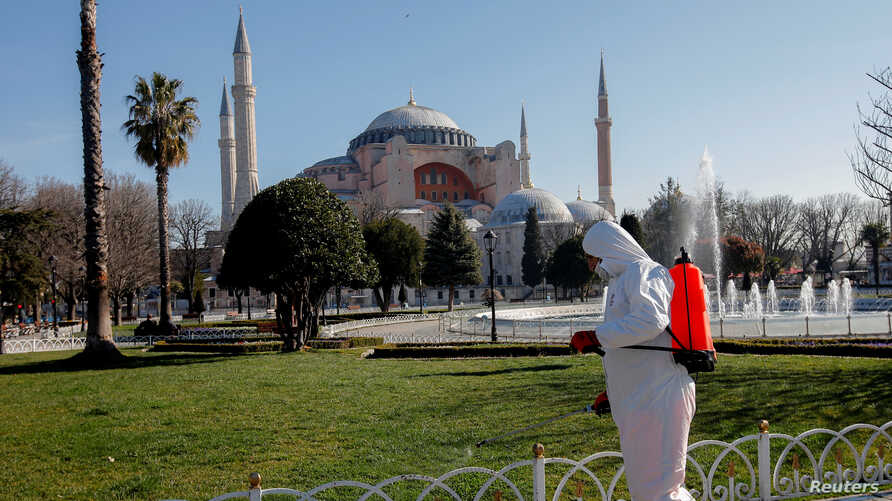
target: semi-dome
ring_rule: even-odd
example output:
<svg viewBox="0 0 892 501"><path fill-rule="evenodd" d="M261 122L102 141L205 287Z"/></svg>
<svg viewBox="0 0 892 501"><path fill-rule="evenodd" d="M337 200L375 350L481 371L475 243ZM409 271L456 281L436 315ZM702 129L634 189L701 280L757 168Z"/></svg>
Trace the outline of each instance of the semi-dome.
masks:
<svg viewBox="0 0 892 501"><path fill-rule="evenodd" d="M368 126L365 130L349 143L348 154L366 144L385 143L393 137L398 135L404 137L409 144L421 144L469 147L476 145L476 139L470 134L463 130L446 114L432 108L417 105L411 93L408 104L387 111L377 116Z"/></svg>
<svg viewBox="0 0 892 501"><path fill-rule="evenodd" d="M584 200L578 199L566 204L573 217L574 222L580 225L587 226L602 220L614 221L614 219L606 209L599 204Z"/></svg>
<svg viewBox="0 0 892 501"><path fill-rule="evenodd" d="M550 192L539 188L529 188L516 191L506 196L497 204L490 217L486 227L494 227L505 226L520 223L525 223L527 210L531 207L536 207L538 222L543 223L574 223L573 216L567 207L557 196Z"/></svg>

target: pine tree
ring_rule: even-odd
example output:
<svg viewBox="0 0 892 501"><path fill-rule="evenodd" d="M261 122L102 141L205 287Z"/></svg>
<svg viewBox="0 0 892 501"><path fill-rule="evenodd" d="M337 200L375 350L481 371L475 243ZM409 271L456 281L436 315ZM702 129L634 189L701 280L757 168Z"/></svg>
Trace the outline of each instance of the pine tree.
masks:
<svg viewBox="0 0 892 501"><path fill-rule="evenodd" d="M638 244L644 246L644 237L642 227L637 215L635 213L624 211L620 220L620 226L632 236Z"/></svg>
<svg viewBox="0 0 892 501"><path fill-rule="evenodd" d="M544 277L546 256L544 254L538 223L537 213L535 207L530 207L527 212L525 225L522 263L522 279L524 284L534 288L541 283Z"/></svg>
<svg viewBox="0 0 892 501"><path fill-rule="evenodd" d="M480 250L471 238L470 233L464 224L462 215L450 204L446 203L443 209L435 217L432 228L428 236L424 252L423 282L428 286L449 286L449 310L453 310L455 285L475 285L482 282L480 271Z"/></svg>

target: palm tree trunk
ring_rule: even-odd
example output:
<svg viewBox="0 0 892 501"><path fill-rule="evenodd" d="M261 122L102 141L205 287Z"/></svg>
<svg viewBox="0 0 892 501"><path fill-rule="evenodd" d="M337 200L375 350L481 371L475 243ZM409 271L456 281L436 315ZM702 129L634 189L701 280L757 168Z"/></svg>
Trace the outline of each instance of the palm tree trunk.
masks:
<svg viewBox="0 0 892 501"><path fill-rule="evenodd" d="M109 308L107 263L108 257L108 247L105 228L106 224L101 140L100 87L102 62L96 46L96 0L81 0L81 48L77 53L77 61L81 77L81 99L84 170L85 222L85 252L88 307L87 315L89 324L87 332L84 355L95 363L106 363L122 357L114 344Z"/></svg>
<svg viewBox="0 0 892 501"><path fill-rule="evenodd" d="M167 194L168 170L166 166L156 165L156 172L158 215L159 239L160 274L161 302L159 327L170 324L171 311L169 291L170 269L169 249L168 212L168 198Z"/></svg>

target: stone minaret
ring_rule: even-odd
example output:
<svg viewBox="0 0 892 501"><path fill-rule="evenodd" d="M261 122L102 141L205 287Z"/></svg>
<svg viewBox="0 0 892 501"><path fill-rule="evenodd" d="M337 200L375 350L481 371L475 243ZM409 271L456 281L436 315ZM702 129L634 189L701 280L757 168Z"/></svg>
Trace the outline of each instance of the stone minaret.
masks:
<svg viewBox="0 0 892 501"><path fill-rule="evenodd" d="M521 125L520 134L520 152L517 158L520 160L521 172L521 188L531 188L532 186L530 175L530 159L531 157L528 150L528 139L525 118L525 108L523 103L522 105Z"/></svg>
<svg viewBox="0 0 892 501"><path fill-rule="evenodd" d="M233 54L234 60L235 84L231 87L234 100L234 118L236 145L236 176L233 221L237 218L242 210L259 190L258 176L254 99L256 94L256 90L252 82L252 72L251 53L241 9Z"/></svg>
<svg viewBox="0 0 892 501"><path fill-rule="evenodd" d="M598 92L598 115L595 121L597 132L597 155L599 204L606 208L611 215L615 217L615 205L612 190L612 175L610 133L612 122L608 112L608 97L605 76L603 52L602 50L600 65L600 74Z"/></svg>
<svg viewBox="0 0 892 501"><path fill-rule="evenodd" d="M230 231L235 220L233 219L236 178L236 167L237 163L233 116L227 91L225 78L224 76L222 98L220 112L220 137L218 144L220 151L221 180L222 196L221 231Z"/></svg>

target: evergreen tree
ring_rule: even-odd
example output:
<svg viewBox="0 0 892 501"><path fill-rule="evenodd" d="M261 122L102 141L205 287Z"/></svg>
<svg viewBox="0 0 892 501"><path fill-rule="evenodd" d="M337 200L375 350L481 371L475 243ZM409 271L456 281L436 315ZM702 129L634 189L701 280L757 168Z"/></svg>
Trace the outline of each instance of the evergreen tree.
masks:
<svg viewBox="0 0 892 501"><path fill-rule="evenodd" d="M393 287L398 284L417 283L419 266L423 255L424 241L415 228L393 217L382 220L376 220L366 225L362 230L367 250L377 262L379 273L379 280L374 286L374 292L377 303L382 312L388 312L393 296ZM406 300L400 298L400 305Z"/></svg>
<svg viewBox="0 0 892 501"><path fill-rule="evenodd" d="M475 285L482 282L480 271L480 250L471 238L470 233L464 224L463 216L448 202L436 216L425 246L424 257L425 264L422 276L425 285L449 287L449 310L453 310L454 298L455 285Z"/></svg>
<svg viewBox="0 0 892 501"><path fill-rule="evenodd" d="M377 265L366 250L359 224L349 207L319 182L310 178L289 178L261 191L245 207L229 236L217 282L222 288L241 289L253 288L264 294L276 294L277 325L283 338L283 351L295 351L318 333L319 312L328 290L338 284L373 284L378 282Z"/></svg>
<svg viewBox="0 0 892 501"><path fill-rule="evenodd" d="M582 247L583 235L577 235L561 243L555 250L549 260L548 279L556 286L560 285L566 298L568 290L578 290L581 298L585 298L591 285L596 281L597 275L589 270L586 255Z"/></svg>
<svg viewBox="0 0 892 501"><path fill-rule="evenodd" d="M632 236L639 245L644 246L644 236L640 221L637 215L632 212L624 211L620 220L620 226Z"/></svg>
<svg viewBox="0 0 892 501"><path fill-rule="evenodd" d="M866 242L870 245L872 253L872 260L874 284L875 285L877 297L879 297L879 248L885 246L890 237L890 233L887 227L882 223L869 223L862 228L860 237L862 241Z"/></svg>
<svg viewBox="0 0 892 501"><path fill-rule="evenodd" d="M545 272L546 257L544 254L538 222L537 213L535 207L530 207L527 212L526 217L522 262L522 279L524 284L534 288L542 282Z"/></svg>

